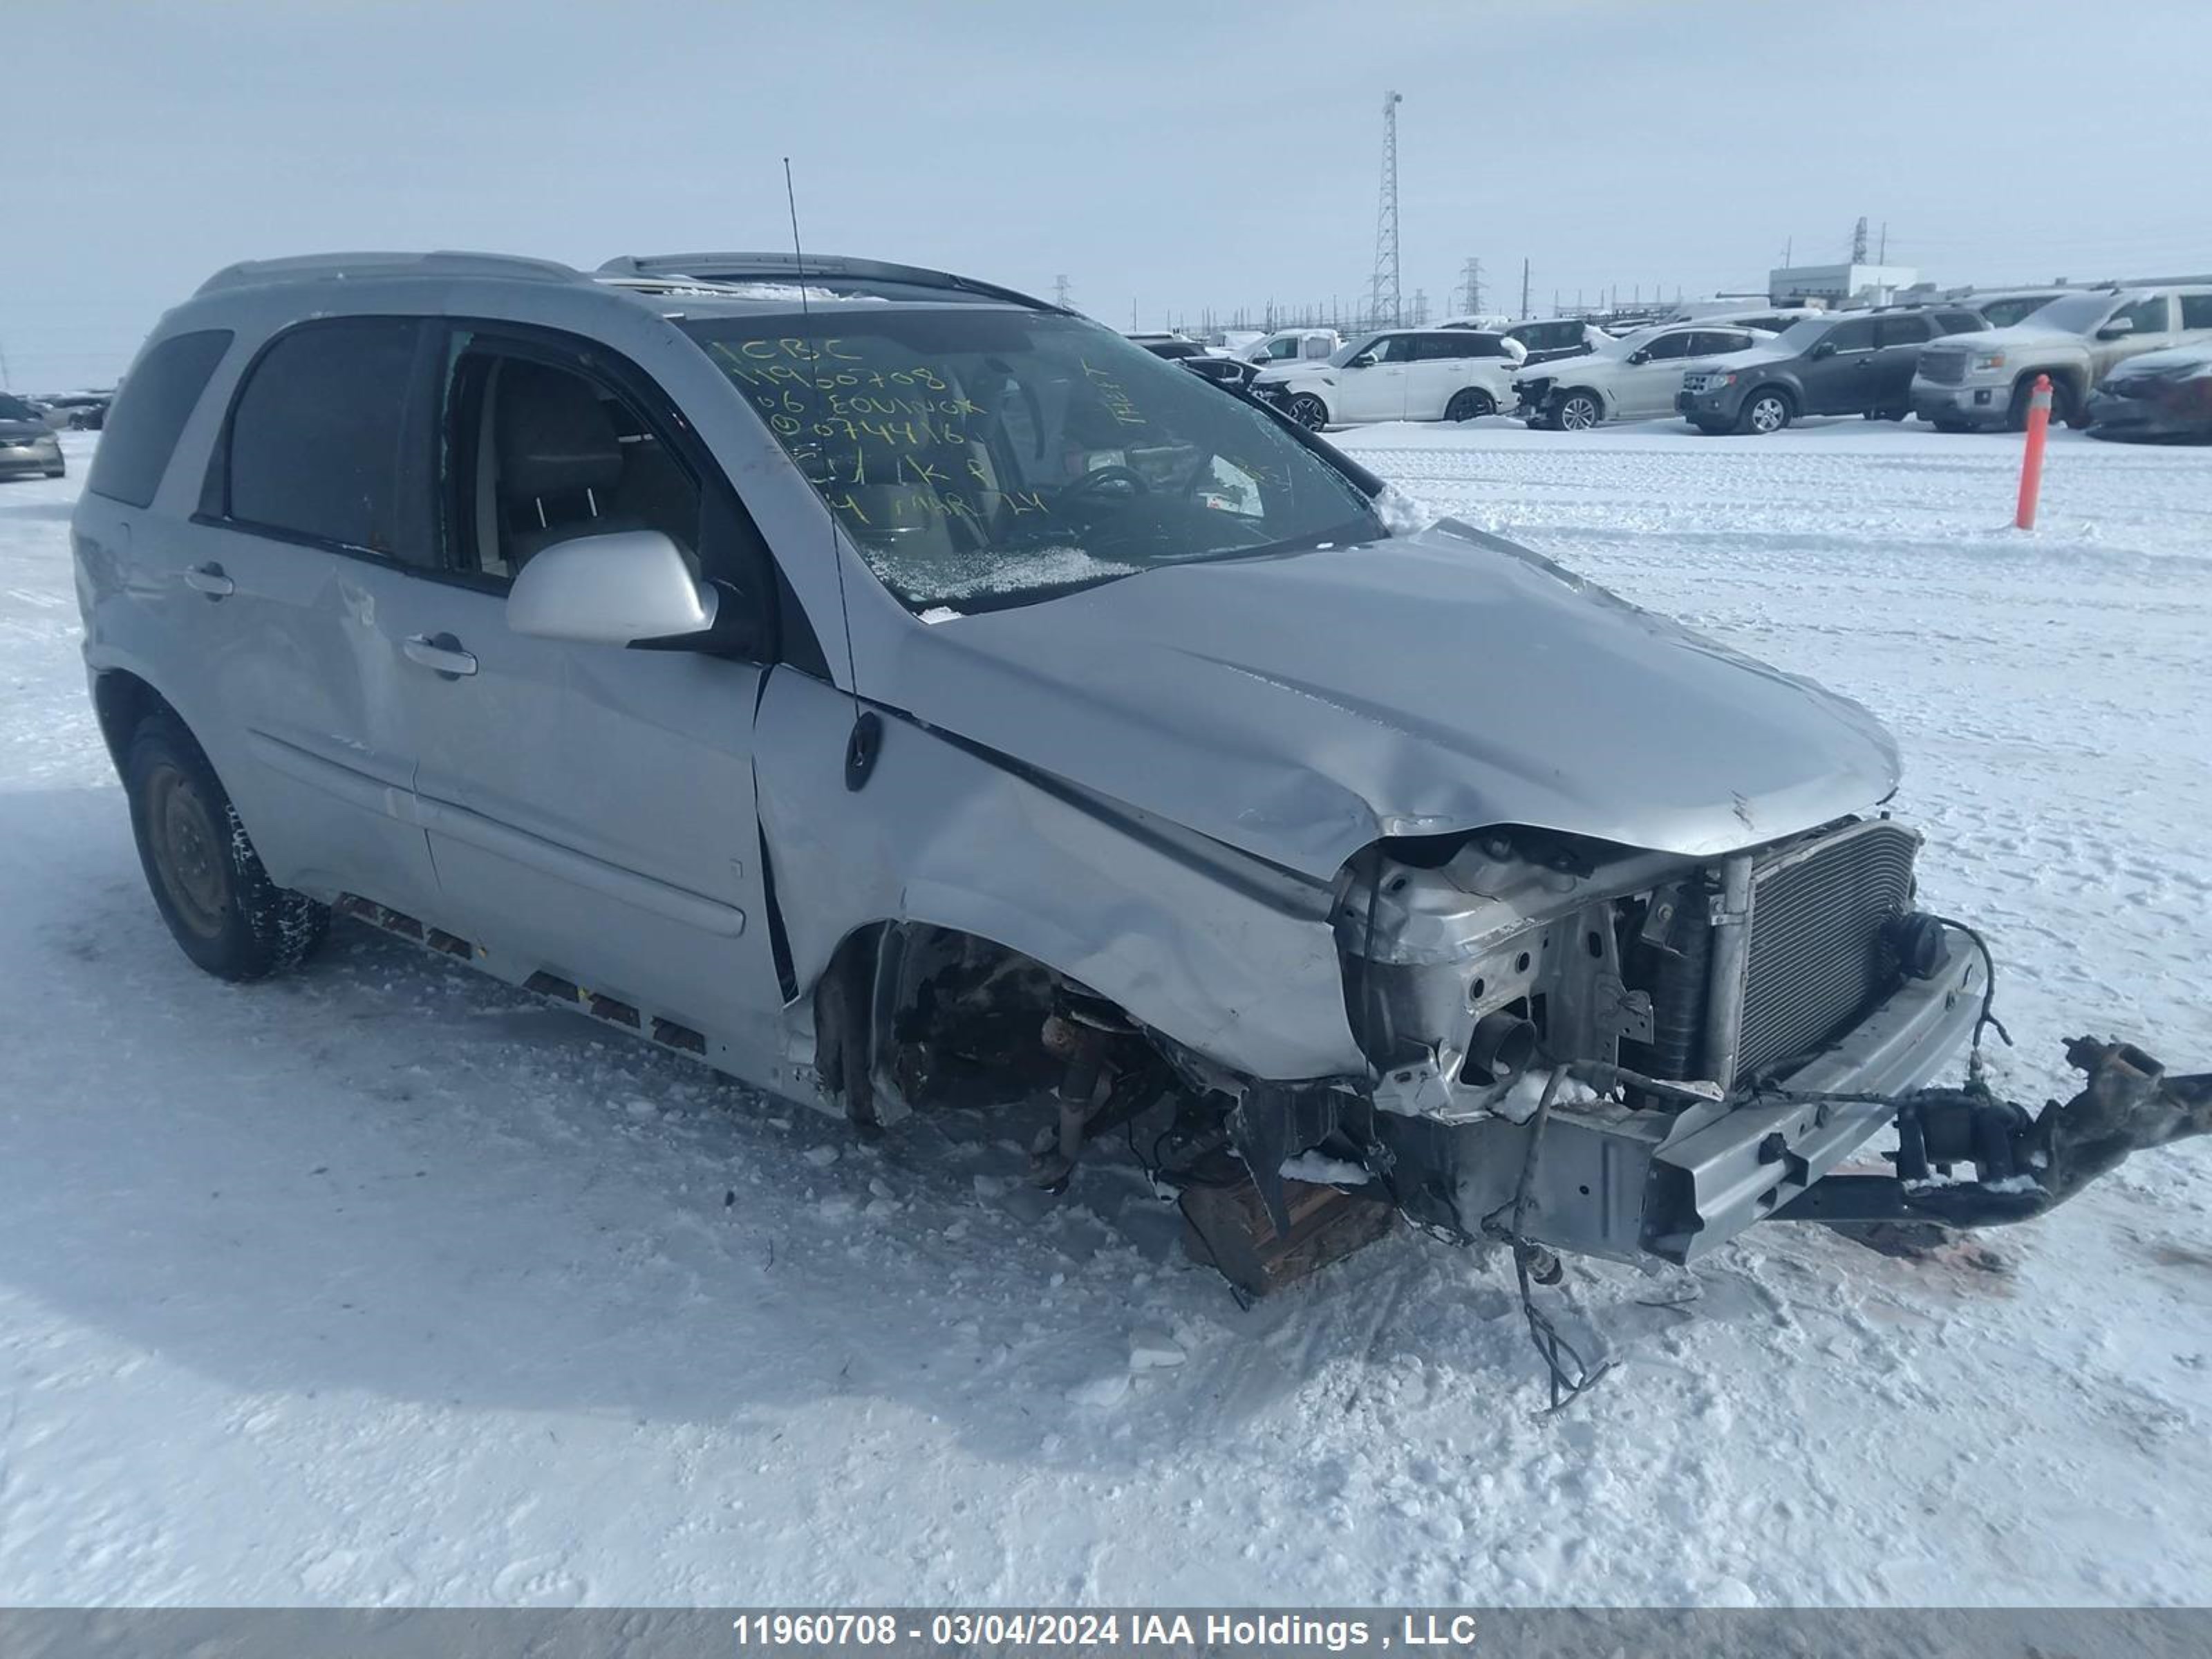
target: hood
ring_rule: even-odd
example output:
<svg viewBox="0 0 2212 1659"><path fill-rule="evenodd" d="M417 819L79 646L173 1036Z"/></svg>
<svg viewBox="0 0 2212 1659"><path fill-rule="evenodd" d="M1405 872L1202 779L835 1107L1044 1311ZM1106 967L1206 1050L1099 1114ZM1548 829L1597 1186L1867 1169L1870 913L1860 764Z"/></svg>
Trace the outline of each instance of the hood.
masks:
<svg viewBox="0 0 2212 1659"><path fill-rule="evenodd" d="M2047 350L2054 347L2081 350L2087 349L2087 337L2078 332L2038 325L2028 320L2008 327L1946 336L1930 345L1954 345L1977 351L2009 351L2015 348L2032 350Z"/></svg>
<svg viewBox="0 0 2212 1659"><path fill-rule="evenodd" d="M2128 380L2170 379L2177 380L2212 374L2212 343L2171 348L2136 355L2113 368L2106 379L2108 385Z"/></svg>
<svg viewBox="0 0 2212 1659"><path fill-rule="evenodd" d="M1376 838L1518 823L1695 857L1751 846L1874 805L1893 791L1899 772L1893 743L1865 708L1638 609L1511 543L1449 522L1413 536L1288 555L1164 567L1060 599L908 629L877 695L932 725L1285 866L1324 880Z"/></svg>

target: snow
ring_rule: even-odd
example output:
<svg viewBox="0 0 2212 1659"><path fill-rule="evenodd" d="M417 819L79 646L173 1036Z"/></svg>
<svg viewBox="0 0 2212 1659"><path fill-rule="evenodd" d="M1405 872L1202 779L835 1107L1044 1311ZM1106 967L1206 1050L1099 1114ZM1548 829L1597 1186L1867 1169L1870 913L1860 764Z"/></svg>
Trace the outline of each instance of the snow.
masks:
<svg viewBox="0 0 2212 1659"><path fill-rule="evenodd" d="M1314 1184L1354 1188L1364 1187L1371 1179L1366 1169L1358 1162L1334 1158L1310 1150L1285 1159L1279 1167L1279 1175L1285 1178Z"/></svg>
<svg viewBox="0 0 2212 1659"><path fill-rule="evenodd" d="M2203 1603L2212 1577L2212 1146L2147 1154L2047 1218L1920 1261L1876 1255L1819 1230L1762 1227L1692 1274L1576 1265L1548 1304L1571 1340L1599 1340L1618 1369L1566 1413L1550 1418L1504 1257L1401 1236L1248 1311L1179 1253L1176 1218L1124 1156L1086 1160L1059 1200L1023 1181L1030 1120L911 1120L872 1144L355 926L293 978L238 988L197 974L158 926L83 692L66 519L93 438L69 434L70 480L0 485L0 1599L12 1603L1002 1602ZM2212 453L2051 439L2041 531L2008 532L2018 440L1811 422L1770 439L1705 439L1663 423L1569 435L1486 422L1366 428L1336 440L1410 493L1875 707L1900 733L1928 900L1989 929L2016 1049L1993 1052L1997 1085L2024 1100L2069 1091L2059 1041L2085 1030L2134 1039L2183 1070L2212 1064L2203 940L2212 797ZM1169 1334L1184 1363L1133 1371L1138 1333Z"/></svg>

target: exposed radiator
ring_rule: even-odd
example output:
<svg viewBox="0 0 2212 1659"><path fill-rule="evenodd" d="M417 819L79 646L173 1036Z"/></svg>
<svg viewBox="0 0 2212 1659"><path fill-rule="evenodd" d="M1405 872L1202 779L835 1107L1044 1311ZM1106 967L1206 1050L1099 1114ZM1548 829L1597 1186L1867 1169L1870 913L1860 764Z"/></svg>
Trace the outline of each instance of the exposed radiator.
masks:
<svg viewBox="0 0 2212 1659"><path fill-rule="evenodd" d="M1889 821L1858 823L1817 842L1792 849L1753 872L1746 984L1736 1074L1746 1080L1769 1065L1818 1050L1897 988L1902 976L1881 931L1887 918L1909 908L1918 834Z"/></svg>

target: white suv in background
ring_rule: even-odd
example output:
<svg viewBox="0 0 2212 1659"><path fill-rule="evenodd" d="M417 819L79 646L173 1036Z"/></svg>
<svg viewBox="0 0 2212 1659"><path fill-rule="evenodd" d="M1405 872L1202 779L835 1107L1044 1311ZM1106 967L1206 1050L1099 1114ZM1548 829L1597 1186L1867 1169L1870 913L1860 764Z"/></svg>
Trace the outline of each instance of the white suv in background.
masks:
<svg viewBox="0 0 2212 1659"><path fill-rule="evenodd" d="M1657 328L1608 343L1586 356L1548 362L1518 373L1513 380L1521 414L1530 427L1555 430L1585 430L1606 421L1638 420L1672 416L1684 373L1692 362L1724 365L1735 356L1771 344L1777 337L1763 331L1703 323Z"/></svg>
<svg viewBox="0 0 2212 1659"><path fill-rule="evenodd" d="M1287 365L1261 372L1253 390L1309 428L1396 420L1469 420L1508 408L1512 401L1512 377L1526 354L1522 343L1495 332L1462 329L1398 329L1358 337L1319 363Z"/></svg>
<svg viewBox="0 0 2212 1659"><path fill-rule="evenodd" d="M1236 355L1264 368L1303 362L1316 362L1325 359L1342 346L1342 337L1334 328L1291 328L1275 331L1252 343Z"/></svg>

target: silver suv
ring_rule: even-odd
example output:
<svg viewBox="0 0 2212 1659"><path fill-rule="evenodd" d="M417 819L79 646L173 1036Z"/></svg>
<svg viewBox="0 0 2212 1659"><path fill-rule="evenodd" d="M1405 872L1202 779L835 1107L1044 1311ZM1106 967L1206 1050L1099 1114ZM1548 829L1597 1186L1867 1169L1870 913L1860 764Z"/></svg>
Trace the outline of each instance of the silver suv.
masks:
<svg viewBox="0 0 2212 1659"><path fill-rule="evenodd" d="M537 261L444 254L327 257L232 267L162 319L125 383L73 526L91 689L159 912L194 963L237 980L298 964L341 912L779 1094L878 1126L914 1110L1054 1103L1035 1178L1061 1183L1086 1142L1143 1116L1148 1164L1168 1187L1243 1190L1283 1240L1338 1180L1458 1237L1497 1232L1619 1258L1698 1256L1819 1182L1879 1121L1759 1092L1904 1087L1928 1078L1964 1039L1987 980L1964 934L1913 908L1917 835L1882 811L1899 775L1892 741L1863 708L1640 611L1521 548L1460 524L1390 534L1372 477L1285 418L1055 307L954 276L865 262L728 255L623 263L598 276Z"/></svg>

